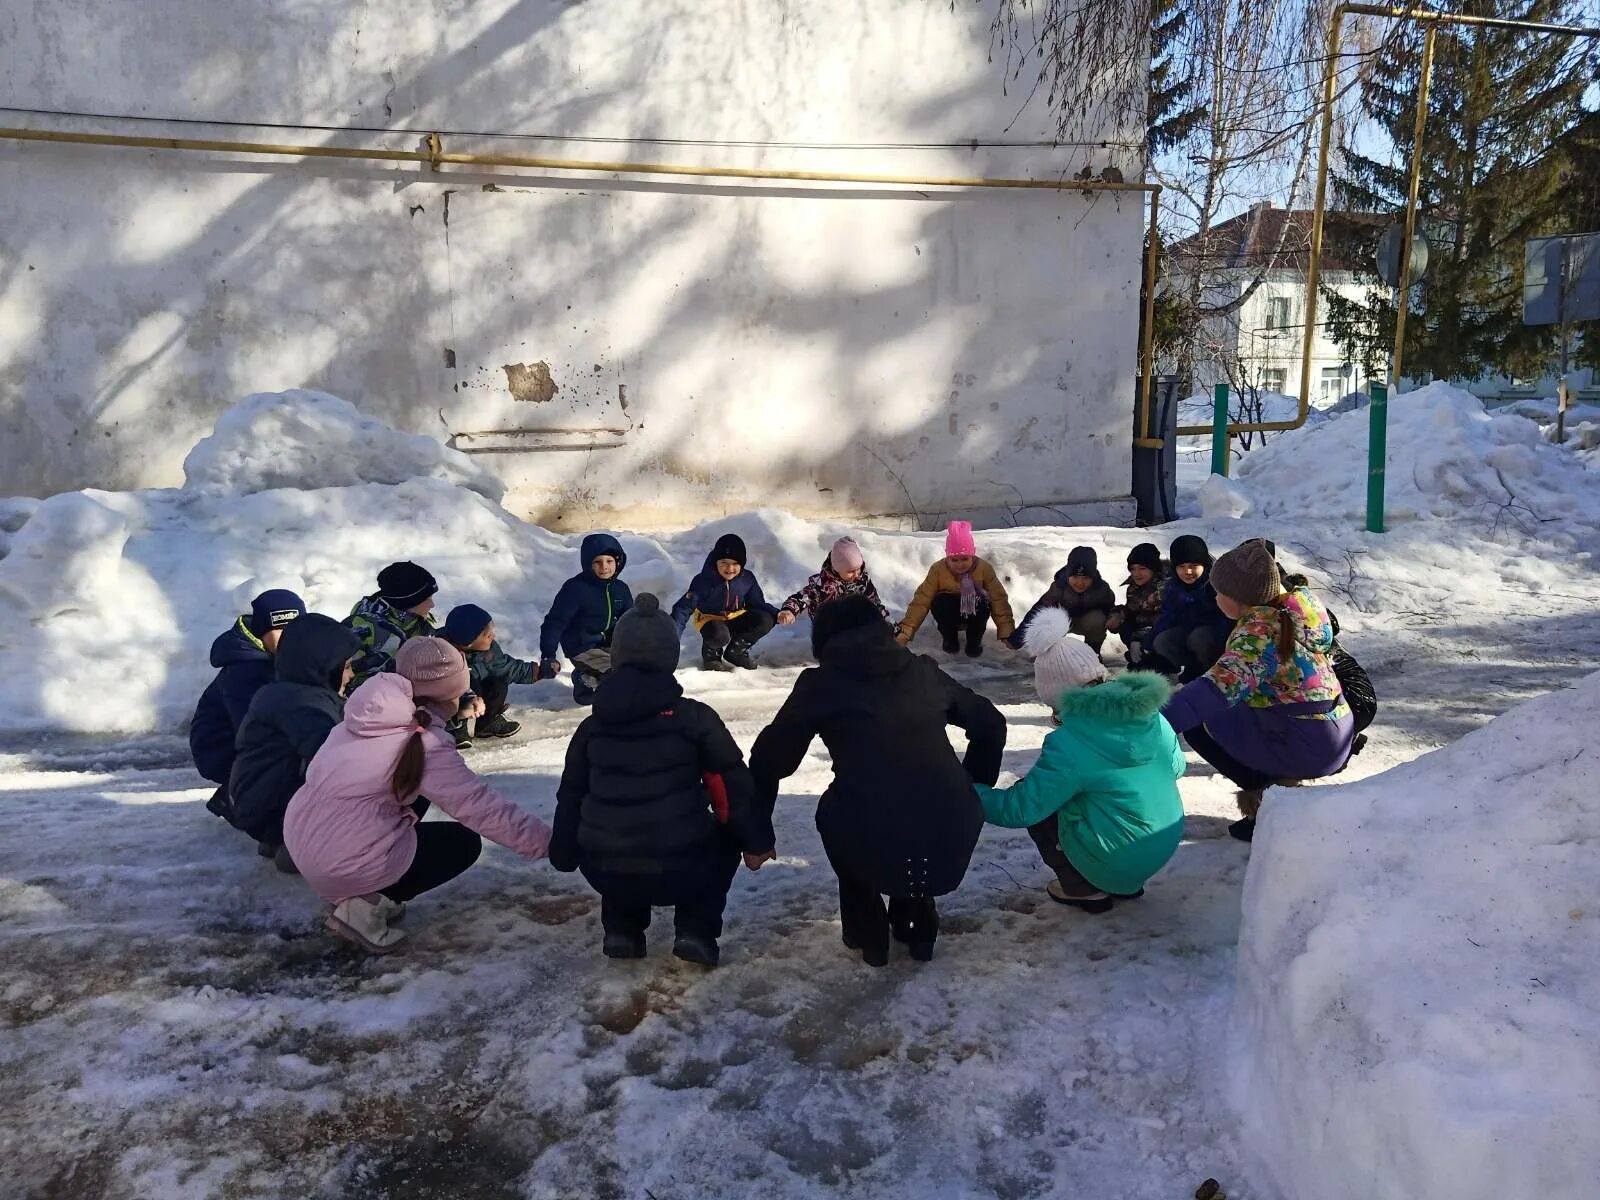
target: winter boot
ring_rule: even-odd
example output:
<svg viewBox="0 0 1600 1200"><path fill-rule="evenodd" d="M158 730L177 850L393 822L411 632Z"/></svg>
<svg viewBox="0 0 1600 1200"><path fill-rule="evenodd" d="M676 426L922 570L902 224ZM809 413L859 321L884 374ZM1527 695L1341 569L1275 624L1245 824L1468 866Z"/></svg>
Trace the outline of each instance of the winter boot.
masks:
<svg viewBox="0 0 1600 1200"><path fill-rule="evenodd" d="M377 893L369 898L380 916L386 923L393 924L397 923L403 919L406 912L406 906L404 902L396 901L389 898L381 893Z"/></svg>
<svg viewBox="0 0 1600 1200"><path fill-rule="evenodd" d="M1098 891L1086 896L1069 896L1058 880L1052 880L1047 886L1047 894L1055 902L1076 908L1085 912L1098 915L1108 912L1112 909L1114 902L1109 894Z"/></svg>
<svg viewBox="0 0 1600 1200"><path fill-rule="evenodd" d="M889 951L887 946L879 947L862 948L861 953L862 960L865 965L876 967L883 967L887 965L889 958Z"/></svg>
<svg viewBox="0 0 1600 1200"><path fill-rule="evenodd" d="M224 786L216 789L206 804L207 810L217 816L226 819L227 807L227 790Z"/></svg>
<svg viewBox="0 0 1600 1200"><path fill-rule="evenodd" d="M1244 818L1228 825L1228 833L1236 839L1246 843L1252 842L1256 822L1254 818Z"/></svg>
<svg viewBox="0 0 1600 1200"><path fill-rule="evenodd" d="M968 658L979 658L983 652L983 629L969 631L966 637L965 652Z"/></svg>
<svg viewBox="0 0 1600 1200"><path fill-rule="evenodd" d="M509 720L500 714L489 717L479 718L474 725L474 736L478 738L502 739L512 737L520 730L520 723Z"/></svg>
<svg viewBox="0 0 1600 1200"><path fill-rule="evenodd" d="M331 931L374 954L385 954L395 949L407 936L401 931L391 928L381 914L379 907L363 897L353 897L336 905L326 920L326 926Z"/></svg>
<svg viewBox="0 0 1600 1200"><path fill-rule="evenodd" d="M614 959L637 959L646 957L646 940L643 934L631 934L620 932L609 932L604 935L602 950L603 956Z"/></svg>
<svg viewBox="0 0 1600 1200"><path fill-rule="evenodd" d="M941 630L943 652L950 654L956 654L960 652L961 647L959 634L954 631Z"/></svg>
<svg viewBox="0 0 1600 1200"><path fill-rule="evenodd" d="M574 702L581 706L588 706L592 705L598 681L595 677L580 671L574 673L572 693Z"/></svg>
<svg viewBox="0 0 1600 1200"><path fill-rule="evenodd" d="M720 954L718 943L714 938L693 934L680 933L676 936L673 947L673 954L680 959L709 968L714 968L718 965Z"/></svg>
<svg viewBox="0 0 1600 1200"><path fill-rule="evenodd" d="M751 656L751 643L741 640L730 644L724 653L725 660L738 668L749 670L757 670L757 665Z"/></svg>
<svg viewBox="0 0 1600 1200"><path fill-rule="evenodd" d="M267 859L273 859L281 848L278 844L265 841L258 841L256 849L258 856Z"/></svg>
<svg viewBox="0 0 1600 1200"><path fill-rule="evenodd" d="M448 736L452 738L457 749L464 750L472 747L472 741L469 735L466 719L456 719L446 723L445 729Z"/></svg>
<svg viewBox="0 0 1600 1200"><path fill-rule="evenodd" d="M731 672L735 669L733 665L725 659L722 649L717 647L705 646L702 652L702 669L706 671L719 672Z"/></svg>
<svg viewBox="0 0 1600 1200"><path fill-rule="evenodd" d="M285 846L279 845L274 852L273 859L275 867L282 873L289 875L299 875L300 871L293 861Z"/></svg>

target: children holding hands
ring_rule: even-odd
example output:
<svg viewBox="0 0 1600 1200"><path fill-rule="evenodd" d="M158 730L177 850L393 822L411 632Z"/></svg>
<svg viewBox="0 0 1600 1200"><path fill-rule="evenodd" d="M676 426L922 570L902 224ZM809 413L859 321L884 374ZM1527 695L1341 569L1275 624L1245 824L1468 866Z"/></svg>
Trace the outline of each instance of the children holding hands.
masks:
<svg viewBox="0 0 1600 1200"><path fill-rule="evenodd" d="M557 654L558 648L572 661L574 670L573 698L580 706L591 702L597 685L611 667L609 648L616 624L634 603L630 588L619 577L628 560L618 540L608 533L586 535L580 546L581 570L559 588L540 630L541 678L554 678L561 670Z"/></svg>
<svg viewBox="0 0 1600 1200"><path fill-rule="evenodd" d="M730 671L736 667L753 670L757 666L751 655L753 645L772 630L778 619L778 610L766 600L757 577L747 569L748 556L744 541L735 534L726 534L718 538L701 569L670 613L680 633L692 620L702 639L702 668L709 671Z"/></svg>
<svg viewBox="0 0 1600 1200"><path fill-rule="evenodd" d="M900 646L908 646L930 611L940 632L945 653L954 654L961 650L963 634L967 657L981 657L984 630L992 617L1000 640L1011 640L1016 628L1008 596L992 565L978 556L970 522L953 520L947 528L945 557L932 566L895 631Z"/></svg>
<svg viewBox="0 0 1600 1200"><path fill-rule="evenodd" d="M878 608L885 621L889 621L889 613L882 603L867 569L863 553L853 537L845 536L835 542L819 573L811 576L803 587L787 599L779 608L777 620L780 625L791 625L801 616L815 617L817 609L823 604L850 596L862 595Z"/></svg>

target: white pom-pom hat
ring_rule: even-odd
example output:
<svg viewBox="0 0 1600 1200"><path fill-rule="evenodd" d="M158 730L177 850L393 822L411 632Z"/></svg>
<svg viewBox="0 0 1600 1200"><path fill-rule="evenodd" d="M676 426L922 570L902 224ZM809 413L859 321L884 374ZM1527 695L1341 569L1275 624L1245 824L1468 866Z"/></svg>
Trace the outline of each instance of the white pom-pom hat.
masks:
<svg viewBox="0 0 1600 1200"><path fill-rule="evenodd" d="M1053 710L1061 696L1067 691L1103 681L1108 677L1107 669L1096 652L1078 635L1070 631L1071 619L1065 610L1058 608L1043 608L1035 615L1024 636L1024 649L1034 660L1036 690L1042 701Z"/></svg>

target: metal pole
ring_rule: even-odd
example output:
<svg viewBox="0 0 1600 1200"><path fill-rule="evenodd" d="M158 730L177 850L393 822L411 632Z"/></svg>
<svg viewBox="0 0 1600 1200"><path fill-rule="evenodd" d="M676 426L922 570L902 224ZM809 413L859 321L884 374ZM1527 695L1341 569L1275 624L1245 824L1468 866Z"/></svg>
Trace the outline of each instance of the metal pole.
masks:
<svg viewBox="0 0 1600 1200"><path fill-rule="evenodd" d="M1575 244L1571 238L1562 241L1560 304L1560 346L1561 350L1556 437L1557 444L1565 444L1565 415L1570 399L1570 393L1568 380L1570 323L1569 319L1568 290L1572 277L1571 254Z"/></svg>
<svg viewBox="0 0 1600 1200"><path fill-rule="evenodd" d="M1214 417L1212 429L1212 453L1211 474L1227 476L1229 472L1229 457L1228 412L1229 386L1225 383L1218 383L1214 390Z"/></svg>
<svg viewBox="0 0 1600 1200"><path fill-rule="evenodd" d="M1429 24L1426 29L1414 132L1404 233L1400 254L1397 314L1390 383L1398 395L1401 385L1405 333L1409 303L1411 252L1416 223L1423 152L1423 142L1437 29L1437 24Z"/></svg>
<svg viewBox="0 0 1600 1200"><path fill-rule="evenodd" d="M1161 189L1157 185L1150 195L1150 214L1144 280L1143 334L1140 355L1142 377L1140 393L1140 415L1136 445L1154 443L1153 449L1159 447L1162 443L1151 435L1151 398L1153 382L1153 335L1154 307L1157 267L1157 218Z"/></svg>
<svg viewBox="0 0 1600 1200"><path fill-rule="evenodd" d="M1386 464L1387 413L1388 388L1382 383L1373 383L1371 403L1369 407L1369 452L1366 530L1375 533L1384 532L1384 511Z"/></svg>
<svg viewBox="0 0 1600 1200"><path fill-rule="evenodd" d="M1300 389L1300 415L1294 426L1304 423L1308 415L1323 239L1329 157L1332 139L1337 79L1336 67L1345 7L1335 8L1330 24L1323 85L1321 144L1319 148L1305 306Z"/></svg>

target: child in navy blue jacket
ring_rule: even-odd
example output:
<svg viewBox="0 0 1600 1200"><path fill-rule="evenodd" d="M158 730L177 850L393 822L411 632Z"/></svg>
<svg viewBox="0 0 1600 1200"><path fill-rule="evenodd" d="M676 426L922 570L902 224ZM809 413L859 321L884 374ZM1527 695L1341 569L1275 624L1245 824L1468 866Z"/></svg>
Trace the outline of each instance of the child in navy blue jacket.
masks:
<svg viewBox="0 0 1600 1200"><path fill-rule="evenodd" d="M673 608L672 617L681 633L692 618L702 637L702 665L705 670L728 671L736 667L756 669L751 654L752 645L772 630L777 620L777 609L766 601L758 580L746 567L748 555L744 542L737 535L725 534L717 540L702 569Z"/></svg>
<svg viewBox="0 0 1600 1200"><path fill-rule="evenodd" d="M591 704L597 684L611 668L609 648L617 620L633 606L632 590L619 578L627 560L619 541L611 534L599 533L584 537L580 550L582 571L562 584L540 629L541 678L553 678L561 668L556 656L558 647L572 661L574 669L573 696L577 704Z"/></svg>
<svg viewBox="0 0 1600 1200"><path fill-rule="evenodd" d="M1151 632L1149 645L1157 656L1186 684L1205 673L1220 657L1234 623L1220 611L1210 576L1213 559L1204 540L1196 535L1184 535L1174 539L1169 554L1173 572L1162 590L1160 616Z"/></svg>

